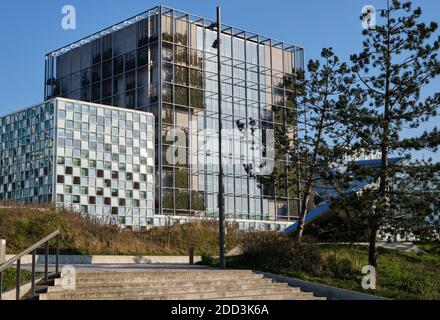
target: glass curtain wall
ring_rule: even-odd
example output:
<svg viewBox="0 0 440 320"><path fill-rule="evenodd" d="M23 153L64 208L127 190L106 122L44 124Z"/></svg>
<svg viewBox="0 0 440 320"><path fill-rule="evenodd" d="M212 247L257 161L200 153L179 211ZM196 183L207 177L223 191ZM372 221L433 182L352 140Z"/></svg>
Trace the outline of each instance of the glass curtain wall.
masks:
<svg viewBox="0 0 440 320"><path fill-rule="evenodd" d="M164 10L161 17L162 55L162 142L161 151L163 164L161 173L163 214L180 216L218 217L218 122L217 49L212 46L217 36L216 31L206 28L213 22L202 19L195 21L188 15L175 10ZM297 216L298 204L298 189L294 186L289 187L287 179L277 182L275 186L260 185L256 179L249 177L244 165L262 163L264 154L252 154L239 132L238 127L264 129L284 128L289 134L296 135L297 128L293 81L295 68L302 68L302 51L296 47L286 50L284 44L274 45L270 39L260 42L258 34L251 37L244 31L224 27L221 43L222 69L222 92L224 143L228 146L222 155L225 166L225 187L226 215L228 219L279 221L291 221ZM168 156L174 141L167 141L167 135L174 130L185 133L183 150L173 150L172 155L180 158L184 155L186 162L182 164ZM288 164L284 155L276 154L275 169L286 173Z"/></svg>
<svg viewBox="0 0 440 320"><path fill-rule="evenodd" d="M18 201L22 204L37 203L46 203L52 201L52 188L54 141L54 106L53 102L48 102L0 118L0 201Z"/></svg>
<svg viewBox="0 0 440 320"><path fill-rule="evenodd" d="M153 15L134 23L111 27L111 32L104 31L86 40L82 40L80 46L63 53L58 53L54 56L48 55L46 59L46 75L45 98L60 97L144 111L157 111L158 95L158 23L158 15Z"/></svg>
<svg viewBox="0 0 440 320"><path fill-rule="evenodd" d="M156 214L183 217L218 217L218 125L217 50L213 46L217 32L209 28L213 21L165 7L158 7L147 12L139 21L137 17L110 28L109 34L102 32L79 42L78 48L61 49L46 57L46 78L45 97L59 96L151 112L156 116ZM286 179L277 180L275 186L261 185L247 174L244 165L264 162L266 154L262 151L256 155L249 147L237 128L275 129L275 140L287 134L297 137L301 123L297 123L293 81L296 70L303 68L303 52L301 48L232 27L223 26L221 47L222 65L222 87L224 142L229 148L223 152L225 167L226 214L228 219L288 222L295 219L298 209L298 187L288 183L287 176L288 167L297 164L287 163L284 155L276 153L275 169L286 174ZM173 133L179 133L180 140L176 147Z"/></svg>

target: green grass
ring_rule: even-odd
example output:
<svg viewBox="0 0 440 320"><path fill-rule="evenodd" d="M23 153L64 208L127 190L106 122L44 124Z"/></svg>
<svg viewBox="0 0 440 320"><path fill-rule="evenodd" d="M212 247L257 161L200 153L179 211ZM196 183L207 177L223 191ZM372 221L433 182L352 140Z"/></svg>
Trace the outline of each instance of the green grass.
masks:
<svg viewBox="0 0 440 320"><path fill-rule="evenodd" d="M440 264L439 245L425 245L420 247L427 249L428 254L406 253L398 251L379 248L379 255L377 275L377 290L366 290L362 289L362 267L368 264L368 247L352 245L319 245L315 243L299 244L284 236L255 234L244 239L244 254L237 257L231 257L227 259L227 267L257 270L286 276L354 291L375 295L392 299L407 300L440 300ZM209 259L205 259L205 263L209 264ZM214 264L219 262L214 260Z"/></svg>
<svg viewBox="0 0 440 320"><path fill-rule="evenodd" d="M351 275L344 277L332 276L316 277L304 275L303 279L351 290L377 295L393 299L418 300L436 300L440 299L440 261L437 256L427 255L422 255L414 253L405 253L393 250L379 249L379 258L377 274L377 290L371 291L363 290L361 286L362 277L361 270L363 266L368 264L368 250L366 247L354 246L330 246L323 249L323 255L330 255L334 254L338 256L337 260L347 259L352 262L353 269Z"/></svg>
<svg viewBox="0 0 440 320"><path fill-rule="evenodd" d="M437 257L440 259L440 244L418 244L419 249L421 249L423 250L432 256Z"/></svg>
<svg viewBox="0 0 440 320"><path fill-rule="evenodd" d="M206 254L211 255L218 255L218 224L214 221L209 221L154 228L148 231L135 232L130 230L122 230L115 225L103 224L88 216L83 216L67 211L56 211L50 208L43 210L32 208L0 208L0 239L7 239L7 253L17 253L25 249L44 237L56 230L60 230L61 234L60 252L64 254L93 255L188 255L190 246L194 245L196 255ZM226 240L228 250L236 246L240 241L242 233L233 228L229 228Z"/></svg>
<svg viewBox="0 0 440 320"><path fill-rule="evenodd" d="M4 271L3 276L2 291L4 292L15 288L16 284L16 269L14 268L9 268ZM31 272L27 270L21 270L20 275L21 273L21 284L23 284L30 281L31 279Z"/></svg>

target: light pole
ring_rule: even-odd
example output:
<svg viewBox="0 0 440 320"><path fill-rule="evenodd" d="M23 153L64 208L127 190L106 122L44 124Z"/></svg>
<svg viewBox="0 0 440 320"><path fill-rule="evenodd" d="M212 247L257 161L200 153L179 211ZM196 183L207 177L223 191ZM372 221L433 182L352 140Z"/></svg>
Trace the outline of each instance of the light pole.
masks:
<svg viewBox="0 0 440 320"><path fill-rule="evenodd" d="M219 151L219 185L218 196L219 218L219 225L220 263L220 269L226 269L225 256L225 212L224 189L224 176L222 156L222 102L221 79L221 12L221 8L217 6L217 20L216 24L217 28L217 40L212 46L217 49L217 56L218 78L218 125L219 133L218 137Z"/></svg>

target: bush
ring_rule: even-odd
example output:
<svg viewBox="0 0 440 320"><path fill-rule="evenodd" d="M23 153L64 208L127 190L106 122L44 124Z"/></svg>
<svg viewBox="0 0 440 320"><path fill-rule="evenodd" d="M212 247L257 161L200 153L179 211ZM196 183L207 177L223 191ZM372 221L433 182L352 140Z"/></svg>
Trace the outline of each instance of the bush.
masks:
<svg viewBox="0 0 440 320"><path fill-rule="evenodd" d="M209 255L210 254L203 253L201 257L201 264L210 266L214 264L214 260L213 256Z"/></svg>
<svg viewBox="0 0 440 320"><path fill-rule="evenodd" d="M288 270L295 273L319 274L322 270L323 266L323 259L322 259L319 246L315 243L307 241L299 242L290 238L286 235L278 232L251 232L245 235L243 245L243 255L242 257L246 264L253 265L272 272L279 273L284 270Z"/></svg>
<svg viewBox="0 0 440 320"><path fill-rule="evenodd" d="M8 268L4 271L3 276L2 291L7 291L12 289L15 288L16 284L16 269L14 268ZM21 270L20 275L21 273L21 284L23 284L31 280L31 272L27 270Z"/></svg>

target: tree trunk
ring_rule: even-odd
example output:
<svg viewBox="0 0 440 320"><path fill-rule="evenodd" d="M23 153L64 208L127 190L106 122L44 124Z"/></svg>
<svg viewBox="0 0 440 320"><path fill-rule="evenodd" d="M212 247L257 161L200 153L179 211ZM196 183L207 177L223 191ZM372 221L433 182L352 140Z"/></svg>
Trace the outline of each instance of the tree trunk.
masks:
<svg viewBox="0 0 440 320"><path fill-rule="evenodd" d="M301 210L298 222L298 228L297 226L296 236L299 241L302 238L304 230L305 225L305 221L306 215L308 211L310 195L311 191L309 189L305 191L305 192L301 206Z"/></svg>
<svg viewBox="0 0 440 320"><path fill-rule="evenodd" d="M377 240L378 238L379 233L379 229L376 223L373 223L371 227L370 235L369 250L369 265L373 266L373 267L377 268L378 264Z"/></svg>

